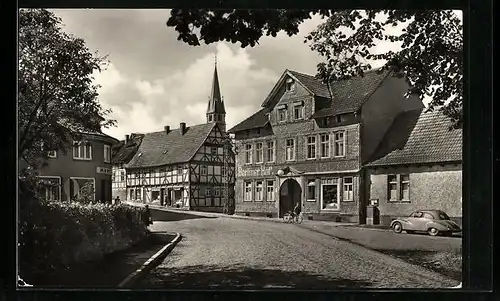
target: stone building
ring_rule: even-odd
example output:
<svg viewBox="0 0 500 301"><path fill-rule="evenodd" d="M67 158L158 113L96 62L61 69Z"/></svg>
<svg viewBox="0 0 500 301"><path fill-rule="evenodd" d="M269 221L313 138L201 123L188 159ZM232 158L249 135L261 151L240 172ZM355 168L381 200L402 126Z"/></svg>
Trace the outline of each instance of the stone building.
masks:
<svg viewBox="0 0 500 301"><path fill-rule="evenodd" d="M439 209L445 212L460 225L462 220L462 129L449 130L450 120L438 111L423 113L420 109L402 113L396 118L374 155L372 161L366 165L367 189L365 190L370 201L377 204L380 214L380 223L388 225L394 217L410 215L414 210Z"/></svg>
<svg viewBox="0 0 500 301"><path fill-rule="evenodd" d="M237 176L235 187L237 214L279 216L292 209L297 202L301 204L304 213L308 218L357 222L364 219L366 211L361 199L363 186L360 172L363 164L371 157L396 116L402 112L424 107L417 97L403 98L408 88L404 79L390 72L371 71L364 76L330 83L330 88L315 77L286 69L263 103L261 109L228 131L235 135Z"/></svg>
<svg viewBox="0 0 500 301"><path fill-rule="evenodd" d="M50 151L47 165L38 169L39 176L42 180L43 186L39 191L39 196L49 200L60 201L70 201L79 196L86 187L95 201L110 202L112 197L111 190L112 181L111 180L112 169L111 160L111 146L119 141L118 140L101 132L83 133L81 141L74 141L73 145L69 146L67 154L57 151Z"/></svg>
<svg viewBox="0 0 500 301"><path fill-rule="evenodd" d="M221 96L217 71L217 66L215 66L211 93L206 113L207 123L189 126L182 122L177 130L165 125L163 131L145 133L137 150L130 161L124 165L126 172L126 182L127 200L145 203L156 202L161 205L177 207L192 210L220 212L232 212L234 208L234 194L235 170L234 156L228 136L225 130L225 107Z"/></svg>

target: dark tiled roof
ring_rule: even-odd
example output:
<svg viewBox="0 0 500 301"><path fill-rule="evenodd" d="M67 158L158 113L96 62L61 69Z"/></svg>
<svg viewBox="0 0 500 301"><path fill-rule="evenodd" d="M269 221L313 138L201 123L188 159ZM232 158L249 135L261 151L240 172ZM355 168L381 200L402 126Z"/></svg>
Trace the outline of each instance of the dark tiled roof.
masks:
<svg viewBox="0 0 500 301"><path fill-rule="evenodd" d="M268 122L268 117L267 113L268 113L273 109L268 107L267 108L263 108L249 117L232 128L227 132L233 133L244 130L261 127L265 126Z"/></svg>
<svg viewBox="0 0 500 301"><path fill-rule="evenodd" d="M165 131L146 133L138 150L126 167L130 168L143 167L151 167L179 163L188 162L206 139L216 123L208 123L186 127L186 132L181 137L179 129L172 129L167 135Z"/></svg>
<svg viewBox="0 0 500 301"><path fill-rule="evenodd" d="M142 141L144 135L140 134L134 134L130 135L130 136L128 145L125 145L125 141L123 140L112 146L112 164L125 164L130 161L137 151Z"/></svg>
<svg viewBox="0 0 500 301"><path fill-rule="evenodd" d="M462 129L448 130L451 123L449 118L445 116L439 111L427 112L420 110L414 110L405 112L397 116L367 166L380 166L406 164L439 163L442 162L453 162L462 160Z"/></svg>
<svg viewBox="0 0 500 301"><path fill-rule="evenodd" d="M359 76L346 80L337 81L331 83L331 88L334 99L329 106L318 111L313 114L312 118L316 118L330 116L357 111L378 87L388 74L388 71L380 72L377 70L371 70L365 73L363 77ZM286 70L284 74L288 73L297 79L303 85L316 96L330 99L330 94L326 85L317 77L290 70ZM229 130L229 132L235 132L264 126L268 121L266 114L272 110L270 107L270 96L262 103L265 107ZM278 83L284 79L283 75ZM277 91L275 87L272 91Z"/></svg>
<svg viewBox="0 0 500 301"><path fill-rule="evenodd" d="M378 88L382 82L388 75L389 71L380 72L377 70L372 70L365 73L363 77L359 76L351 78L347 80L336 81L331 83L331 88L334 99L331 102L329 106L318 111L313 114L312 118L316 118L329 116L333 116L339 114L354 112L358 110Z"/></svg>
<svg viewBox="0 0 500 301"><path fill-rule="evenodd" d="M330 94L326 85L322 83L321 79L311 75L300 73L296 71L288 70L288 72L292 75L301 83L315 95L320 97L329 98L330 98Z"/></svg>

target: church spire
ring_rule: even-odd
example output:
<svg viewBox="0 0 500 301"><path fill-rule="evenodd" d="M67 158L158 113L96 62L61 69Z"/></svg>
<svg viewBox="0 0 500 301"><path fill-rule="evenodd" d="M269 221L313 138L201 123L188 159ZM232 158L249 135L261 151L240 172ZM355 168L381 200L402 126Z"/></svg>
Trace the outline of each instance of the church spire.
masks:
<svg viewBox="0 0 500 301"><path fill-rule="evenodd" d="M214 69L212 85L211 92L209 99L206 115L207 115L207 122L216 122L222 124L220 125L225 125L225 108L223 100L221 96L217 68L217 57L215 54L214 65Z"/></svg>

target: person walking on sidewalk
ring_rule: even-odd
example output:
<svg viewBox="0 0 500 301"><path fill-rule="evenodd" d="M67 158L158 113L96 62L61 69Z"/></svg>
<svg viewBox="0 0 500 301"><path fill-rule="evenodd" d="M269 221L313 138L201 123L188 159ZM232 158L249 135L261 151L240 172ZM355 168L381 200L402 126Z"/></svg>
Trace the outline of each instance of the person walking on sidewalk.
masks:
<svg viewBox="0 0 500 301"><path fill-rule="evenodd" d="M143 213L143 222L145 223L146 227L153 224L151 213L148 205L145 206L145 211Z"/></svg>

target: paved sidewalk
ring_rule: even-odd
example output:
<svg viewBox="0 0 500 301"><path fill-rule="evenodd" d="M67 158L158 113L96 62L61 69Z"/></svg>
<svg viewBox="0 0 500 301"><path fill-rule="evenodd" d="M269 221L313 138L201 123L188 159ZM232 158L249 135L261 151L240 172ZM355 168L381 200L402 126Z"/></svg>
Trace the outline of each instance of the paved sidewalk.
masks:
<svg viewBox="0 0 500 301"><path fill-rule="evenodd" d="M118 288L118 284L128 276L142 266L146 261L163 247L175 238L175 234L162 232L152 232L149 238L135 246L129 249L115 253L106 255L102 259L80 264L69 270L50 275L45 275L37 280L37 284L30 283L28 279L23 279L29 284L36 288Z"/></svg>
<svg viewBox="0 0 500 301"><path fill-rule="evenodd" d="M148 204L150 209L155 209L170 212L185 214L198 215L196 216L215 217L226 218L241 219L263 221L283 223L282 219L277 217L271 218L267 217L245 216L235 214L231 215L221 213L207 212L193 211L181 209L171 208L161 206L152 204ZM308 220L304 219L303 224L312 224L325 225L333 227L348 226L355 226L358 224L352 223L345 223L329 221L322 221ZM146 204L130 202L123 202L132 206L144 207Z"/></svg>

